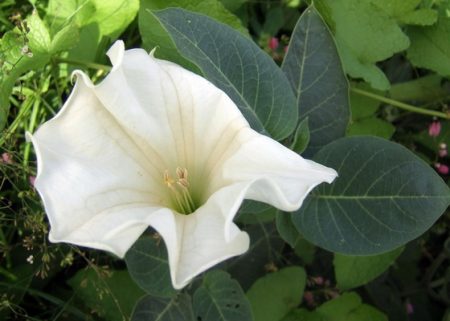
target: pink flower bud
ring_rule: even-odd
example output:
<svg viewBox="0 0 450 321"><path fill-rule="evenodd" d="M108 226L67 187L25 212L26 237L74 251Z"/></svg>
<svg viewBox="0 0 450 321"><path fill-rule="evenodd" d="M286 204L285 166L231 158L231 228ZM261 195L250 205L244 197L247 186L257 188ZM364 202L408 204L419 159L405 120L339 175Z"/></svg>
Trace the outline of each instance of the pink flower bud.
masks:
<svg viewBox="0 0 450 321"><path fill-rule="evenodd" d="M439 150L438 153L439 157L441 157L442 158L447 156L448 154L447 145L445 143L441 143L439 146Z"/></svg>
<svg viewBox="0 0 450 321"><path fill-rule="evenodd" d="M30 185L34 187L36 178L35 176L29 176L29 181Z"/></svg>
<svg viewBox="0 0 450 321"><path fill-rule="evenodd" d="M324 280L323 277L319 276L315 277L312 277L313 282L317 285L322 285L324 284Z"/></svg>
<svg viewBox="0 0 450 321"><path fill-rule="evenodd" d="M269 39L268 46L271 50L275 50L277 49L279 45L279 41L278 38L274 37L272 37Z"/></svg>
<svg viewBox="0 0 450 321"><path fill-rule="evenodd" d="M308 306L314 306L315 304L314 296L312 292L308 291L305 291L303 296Z"/></svg>
<svg viewBox="0 0 450 321"><path fill-rule="evenodd" d="M441 124L438 120L434 120L429 126L428 128L428 132L429 136L433 137L437 137L440 133L441 129Z"/></svg>
<svg viewBox="0 0 450 321"><path fill-rule="evenodd" d="M414 307L411 303L407 301L405 304L405 308L406 312L408 315L412 315L414 312Z"/></svg>
<svg viewBox="0 0 450 321"><path fill-rule="evenodd" d="M435 165L434 165L438 172L439 173L443 175L447 175L449 172L450 171L448 166L444 164L439 163L435 163Z"/></svg>
<svg viewBox="0 0 450 321"><path fill-rule="evenodd" d="M5 163L6 164L11 164L13 163L11 154L10 154L6 152L4 152L3 154L2 152L1 158L1 162Z"/></svg>

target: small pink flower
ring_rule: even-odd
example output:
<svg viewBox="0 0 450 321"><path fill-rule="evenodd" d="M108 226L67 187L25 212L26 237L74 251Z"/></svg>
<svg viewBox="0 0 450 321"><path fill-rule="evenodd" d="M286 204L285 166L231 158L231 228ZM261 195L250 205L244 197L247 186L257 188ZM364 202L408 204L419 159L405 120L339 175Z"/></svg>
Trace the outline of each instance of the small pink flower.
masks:
<svg viewBox="0 0 450 321"><path fill-rule="evenodd" d="M439 150L438 153L439 157L441 157L442 158L447 156L448 154L447 145L445 143L441 143L439 146Z"/></svg>
<svg viewBox="0 0 450 321"><path fill-rule="evenodd" d="M441 125L440 121L436 120L432 120L434 121L429 125L428 130L428 132L429 136L433 137L437 137L440 133L441 129Z"/></svg>
<svg viewBox="0 0 450 321"><path fill-rule="evenodd" d="M274 37L272 37L269 39L268 46L271 50L275 50L277 49L279 45L279 41L278 38Z"/></svg>
<svg viewBox="0 0 450 321"><path fill-rule="evenodd" d="M11 154L10 154L6 152L2 153L1 157L1 161L6 164L12 164L13 162Z"/></svg>
<svg viewBox="0 0 450 321"><path fill-rule="evenodd" d="M406 312L408 315L412 315L414 312L414 307L408 300L405 304L405 308Z"/></svg>
<svg viewBox="0 0 450 321"><path fill-rule="evenodd" d="M286 52L287 54L288 48L287 44L285 47L284 45L283 51L284 49L285 54Z"/></svg>
<svg viewBox="0 0 450 321"><path fill-rule="evenodd" d="M315 304L314 296L312 292L310 291L305 291L303 296L308 306L314 306Z"/></svg>
<svg viewBox="0 0 450 321"><path fill-rule="evenodd" d="M450 170L448 166L444 164L439 163L435 163L435 165L434 165L438 172L439 173L443 175L447 175L448 174Z"/></svg>
<svg viewBox="0 0 450 321"><path fill-rule="evenodd" d="M319 285L319 286L324 284L324 280L323 277L319 276L315 277L312 277L313 282L317 285Z"/></svg>
<svg viewBox="0 0 450 321"><path fill-rule="evenodd" d="M32 187L34 187L36 178L35 176L29 176L29 182L31 186L32 184Z"/></svg>

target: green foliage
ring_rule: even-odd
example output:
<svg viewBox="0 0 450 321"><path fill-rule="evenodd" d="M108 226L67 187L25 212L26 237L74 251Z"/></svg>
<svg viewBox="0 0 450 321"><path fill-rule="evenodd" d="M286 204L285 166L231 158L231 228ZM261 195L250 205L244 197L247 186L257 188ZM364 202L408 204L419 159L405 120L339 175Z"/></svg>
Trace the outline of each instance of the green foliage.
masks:
<svg viewBox="0 0 450 321"><path fill-rule="evenodd" d="M402 146L379 138L362 136L340 139L322 149L314 158L317 162L336 169L340 176L330 185L321 185L310 194L299 211L293 215L294 224L308 240L331 251L355 255L368 255L386 252L402 245L426 231L437 219L450 203L450 195L449 190L440 177L426 164Z"/></svg>
<svg viewBox="0 0 450 321"><path fill-rule="evenodd" d="M344 68L349 75L355 78L361 78L370 83L372 87L381 90L385 90L389 88L390 84L384 73L376 66L376 62L383 60L392 56L393 54L407 49L410 43L408 38L403 32L397 23L383 11L373 4L372 0L319 0L320 7L324 12L331 12L324 17L328 17L328 23L333 26L338 47L344 64Z"/></svg>
<svg viewBox="0 0 450 321"><path fill-rule="evenodd" d="M135 282L145 291L153 296L162 297L172 297L176 292L172 287L171 282L166 248L160 236L155 232L152 236L146 235L142 236L130 249L127 253L125 257L129 273Z"/></svg>
<svg viewBox="0 0 450 321"><path fill-rule="evenodd" d="M146 321L150 320L167 321L190 321L194 320L193 315L191 300L190 296L186 294L180 294L171 298L165 298L153 297L150 295L143 297L137 304L133 312L131 320L134 321Z"/></svg>
<svg viewBox="0 0 450 321"><path fill-rule="evenodd" d="M226 92L239 108L254 129L263 132L267 132L275 139L279 140L287 137L295 128L297 120L297 111L295 107L295 98L290 88L286 78L270 57L265 54L256 44L236 31L205 16L178 9L168 9L154 13L170 35L178 48L185 58L189 59L199 67L207 79ZM233 42L233 46L226 45Z"/></svg>
<svg viewBox="0 0 450 321"><path fill-rule="evenodd" d="M371 0L372 4L385 12L391 17L395 19L399 24L418 25L431 25L435 23L437 19L437 13L435 10L428 8L421 8L420 5L422 1L420 0Z"/></svg>
<svg viewBox="0 0 450 321"><path fill-rule="evenodd" d="M349 256L336 253L333 262L335 269L335 275L338 288L345 290L357 287L368 283L378 276L390 267L402 252L403 248L402 247L392 251L373 256Z"/></svg>
<svg viewBox="0 0 450 321"><path fill-rule="evenodd" d="M332 141L345 135L345 130L349 120L348 86L332 36L322 19L313 6L303 13L294 29L287 54L283 62L282 68L292 86L297 98L296 103L299 110L300 121L308 118L309 134L309 144L305 152L307 156L312 155L323 146Z"/></svg>
<svg viewBox="0 0 450 321"><path fill-rule="evenodd" d="M279 271L269 274L264 277L257 280L252 286L247 293L253 312L255 321L276 321L281 320L293 309L298 306L302 299L303 292L306 282L306 274L303 268L299 267L288 267Z"/></svg>
<svg viewBox="0 0 450 321"><path fill-rule="evenodd" d="M144 293L140 288L135 285L129 275L127 271L106 271L91 268L86 270L81 270L73 277L68 282L73 289L76 297L92 310L96 312L99 316L112 321L121 321L130 317L131 313L136 302Z"/></svg>

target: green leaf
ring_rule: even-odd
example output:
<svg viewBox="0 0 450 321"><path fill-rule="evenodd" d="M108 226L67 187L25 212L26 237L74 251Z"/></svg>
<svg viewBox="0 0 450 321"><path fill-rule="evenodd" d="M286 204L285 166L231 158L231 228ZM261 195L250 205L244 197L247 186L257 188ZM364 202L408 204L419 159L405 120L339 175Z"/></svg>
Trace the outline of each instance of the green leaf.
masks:
<svg viewBox="0 0 450 321"><path fill-rule="evenodd" d="M290 149L294 151L299 154L303 153L307 147L310 141L310 132L309 128L308 117L305 117L299 124L295 132L293 141L291 144Z"/></svg>
<svg viewBox="0 0 450 321"><path fill-rule="evenodd" d="M42 21L35 10L26 20L28 26L30 30L27 34L28 39L30 48L33 53L50 53L51 44L50 35L48 29L43 20Z"/></svg>
<svg viewBox="0 0 450 321"><path fill-rule="evenodd" d="M387 317L382 313L369 305L363 304L360 297L355 293L344 293L342 296L325 303L316 309L316 311L323 319L323 321L388 321Z"/></svg>
<svg viewBox="0 0 450 321"><path fill-rule="evenodd" d="M51 53L57 53L63 51L69 50L76 46L79 40L79 32L78 28L74 23L70 23L59 31L53 38L51 42Z"/></svg>
<svg viewBox="0 0 450 321"><path fill-rule="evenodd" d="M161 297L172 297L177 291L172 287L166 249L164 242L157 233L153 233L152 236L146 235L142 236L128 251L125 257L125 261L129 272L134 281L144 290L151 295Z"/></svg>
<svg viewBox="0 0 450 321"><path fill-rule="evenodd" d="M303 13L294 29L286 56L282 64L282 68L293 88L297 98L296 104L299 110L300 120L307 118L310 131L310 142L305 154L312 155L323 146L332 141L345 135L345 131L349 120L350 113L349 108L348 85L333 38L326 25L314 7L310 7Z"/></svg>
<svg viewBox="0 0 450 321"><path fill-rule="evenodd" d="M408 29L408 35L411 40L411 45L407 52L407 55L410 60L415 66L430 69L443 76L450 76L450 43L449 39L450 35L450 17L444 16L440 16L438 22L434 26L426 27L414 27Z"/></svg>
<svg viewBox="0 0 450 321"><path fill-rule="evenodd" d="M193 302L195 320L232 321L253 321L250 305L238 282L231 279L228 273L218 270L210 272L205 276L201 285L194 293Z"/></svg>
<svg viewBox="0 0 450 321"><path fill-rule="evenodd" d="M389 95L391 99L402 101L410 101L429 102L442 101L450 96L450 84L446 84L443 77L433 74L405 82L394 84L389 91Z"/></svg>
<svg viewBox="0 0 450 321"><path fill-rule="evenodd" d="M297 310L293 310L284 318L280 321L326 321L317 312L313 311L309 311L305 309L295 309Z"/></svg>
<svg viewBox="0 0 450 321"><path fill-rule="evenodd" d="M354 288L367 283L374 279L389 268L403 251L403 247L399 248L389 252L373 256L349 256L336 253L333 262L335 269L335 273L338 289L345 290Z"/></svg>
<svg viewBox="0 0 450 321"><path fill-rule="evenodd" d="M163 298L153 297L150 295L145 296L137 303L132 316L131 321L148 321L152 320L159 321L192 321L194 320L192 308L191 297L187 294L181 293L171 298Z"/></svg>
<svg viewBox="0 0 450 321"><path fill-rule="evenodd" d="M389 251L400 246L422 234L435 222L450 203L449 189L438 175L426 164L403 146L379 138L362 136L341 139L328 145L317 154L314 160L326 166L336 169L340 176L331 184L324 184L315 189L305 201L301 209L293 215L294 224L308 240L331 251L354 255L372 255Z"/></svg>
<svg viewBox="0 0 450 321"><path fill-rule="evenodd" d="M106 1L102 0L50 0L47 9L47 20L50 24L50 28L53 34L73 21L75 21L79 28L93 23L97 24L101 35L106 36L112 39L116 39L134 19L139 9L139 0L110 0Z"/></svg>
<svg viewBox="0 0 450 321"><path fill-rule="evenodd" d="M247 292L247 296L250 301L254 316L254 321L277 321L281 320L293 309L299 305L302 299L304 289L306 282L306 274L303 268L295 266L293 267L288 267L267 275L257 280Z"/></svg>
<svg viewBox="0 0 450 321"><path fill-rule="evenodd" d="M391 17L395 19L398 23L402 24L425 25L430 25L434 24L437 20L437 13L434 9L424 8L417 7L421 4L422 0L371 0L371 3L388 14Z"/></svg>
<svg viewBox="0 0 450 321"><path fill-rule="evenodd" d="M383 11L371 3L371 0L319 0L320 6L317 7L324 11L331 12L327 21L329 25L334 25L337 44L344 64L344 68L349 75L355 78L362 78L374 88L382 90L388 89L390 85L388 80L384 74L375 64L390 57L395 53L405 50L409 45L408 37L404 34L396 22Z"/></svg>
<svg viewBox="0 0 450 321"><path fill-rule="evenodd" d="M352 122L349 126L347 130L347 136L354 136L371 135L376 136L387 139L390 139L394 132L396 128L390 123L386 121L375 116L370 116L372 117L362 118Z"/></svg>
<svg viewBox="0 0 450 321"><path fill-rule="evenodd" d="M129 318L136 302L140 297L144 295L143 291L133 283L129 275L126 271L107 271L90 268L90 269L80 271L68 281L69 285L73 288L77 297L85 303L91 310L96 311L99 315L107 320L116 321L122 321Z"/></svg>
<svg viewBox="0 0 450 321"><path fill-rule="evenodd" d="M233 29L204 16L179 9L168 9L154 13L171 36L181 54L199 67L207 79L226 92L240 109L253 128L261 132L267 132L275 139L280 140L287 137L295 129L297 121L297 110L295 106L295 97L291 90L287 79L272 59L252 41Z"/></svg>

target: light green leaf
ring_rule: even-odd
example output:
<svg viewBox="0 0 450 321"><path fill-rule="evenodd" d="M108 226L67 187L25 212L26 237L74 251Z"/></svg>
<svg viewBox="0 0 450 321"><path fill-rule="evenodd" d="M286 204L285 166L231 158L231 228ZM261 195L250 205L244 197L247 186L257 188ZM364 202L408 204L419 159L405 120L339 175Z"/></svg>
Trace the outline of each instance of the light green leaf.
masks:
<svg viewBox="0 0 450 321"><path fill-rule="evenodd" d="M49 22L52 33L53 34L73 21L81 28L92 23L97 24L101 35L106 36L112 39L116 39L134 19L139 9L139 0L110 0L106 1L102 0L50 0L47 9L47 21Z"/></svg>
<svg viewBox="0 0 450 321"><path fill-rule="evenodd" d="M49 53L51 46L50 35L48 29L43 20L38 16L37 12L33 12L26 20L28 26L30 30L27 34L28 39L30 48L33 53Z"/></svg>
<svg viewBox="0 0 450 321"><path fill-rule="evenodd" d="M375 116L363 118L354 121L350 124L347 130L347 136L354 136L371 135L376 136L387 139L390 139L394 133L396 128L390 123L386 121Z"/></svg>
<svg viewBox="0 0 450 321"><path fill-rule="evenodd" d="M335 269L335 273L338 289L345 290L353 288L366 284L377 277L391 266L399 255L403 252L403 247L399 248L389 252L373 256L349 256L336 253L333 262Z"/></svg>
<svg viewBox="0 0 450 321"><path fill-rule="evenodd" d="M389 91L390 98L401 101L409 101L430 102L441 101L450 97L450 84L445 82L443 77L435 74L430 75L415 79L410 81L394 84Z"/></svg>
<svg viewBox="0 0 450 321"><path fill-rule="evenodd" d="M283 319L290 311L298 306L301 302L306 281L306 274L303 268L295 266L293 267L288 267L267 275L257 280L252 286L247 293L253 312L255 321L278 321Z"/></svg>
<svg viewBox="0 0 450 321"><path fill-rule="evenodd" d="M407 55L410 60L415 66L430 69L443 76L450 76L450 17L444 16L440 16L437 24L429 27L414 27L408 29L408 34L411 40L411 45L407 52Z"/></svg>
<svg viewBox="0 0 450 321"><path fill-rule="evenodd" d="M363 304L360 297L355 293L344 293L342 296L325 303L316 309L316 311L323 319L323 321L388 321L387 317L382 313L369 305Z"/></svg>
<svg viewBox="0 0 450 321"><path fill-rule="evenodd" d="M371 0L319 0L319 8L330 13L328 20L328 24L335 27L334 31L339 50L344 64L344 68L349 75L355 78L362 78L372 86L377 89L384 90L388 89L390 85L385 75L375 64L390 57L395 53L405 50L409 45L408 37L404 34L394 19L390 17L383 11L371 3Z"/></svg>
<svg viewBox="0 0 450 321"><path fill-rule="evenodd" d="M154 13L171 36L181 54L199 67L207 79L226 92L239 108L254 129L263 132L267 132L275 139L280 140L287 137L295 129L297 121L297 112L294 95L285 76L271 58L252 41L235 30L223 24L217 22L205 16L193 13L180 9L168 9Z"/></svg>
<svg viewBox="0 0 450 321"><path fill-rule="evenodd" d="M204 278L200 287L194 292L193 303L195 320L234 321L253 321L250 305L238 282L230 278L229 274L219 270L208 272Z"/></svg>
<svg viewBox="0 0 450 321"><path fill-rule="evenodd" d="M400 246L422 234L437 220L450 203L449 189L435 171L403 146L378 138L366 136L342 138L328 145L317 154L314 160L337 170L339 177L331 184L324 184L312 191L299 211L294 213L293 222L306 239L331 251L353 255L372 255L389 251Z"/></svg>
<svg viewBox="0 0 450 321"><path fill-rule="evenodd" d="M401 24L426 25L430 25L434 24L437 20L437 13L435 10L427 8L420 8L419 6L423 0L371 0L371 3L388 14L388 15L396 20Z"/></svg>
<svg viewBox="0 0 450 321"><path fill-rule="evenodd" d="M116 321L122 321L128 319L136 302L144 293L141 289L134 284L126 271L108 271L93 269L89 269L80 271L68 281L69 285L73 288L77 297L84 302L84 304L107 320Z"/></svg>
<svg viewBox="0 0 450 321"><path fill-rule="evenodd" d="M159 321L192 321L194 320L192 308L191 297L187 294L181 293L171 298L163 298L153 297L150 295L145 296L137 303L132 316L131 321L148 321L152 320Z"/></svg>
<svg viewBox="0 0 450 321"><path fill-rule="evenodd" d="M310 139L310 133L308 121L308 116L301 121L300 122L297 128L293 137L293 141L291 144L290 149L294 151L299 154L303 153L307 147L309 143Z"/></svg>
<svg viewBox="0 0 450 321"><path fill-rule="evenodd" d="M157 233L153 233L152 236L146 235L142 236L128 251L125 257L125 261L129 272L134 281L144 290L151 295L161 297L172 297L177 291L172 287L166 249L164 242Z"/></svg>
<svg viewBox="0 0 450 321"><path fill-rule="evenodd" d="M78 28L74 23L70 23L59 31L53 38L51 42L51 53L57 53L63 51L69 50L76 46L79 40L79 32ZM82 48L85 50L87 48Z"/></svg>
<svg viewBox="0 0 450 321"><path fill-rule="evenodd" d="M348 90L348 84L344 74L334 41L330 32L320 16L314 7L310 7L303 13L294 29L286 56L281 67L292 86L297 97L296 104L299 110L299 115L301 120L307 117L310 130L310 142L304 155L312 155L323 146L332 141L345 135L345 131L350 117Z"/></svg>

